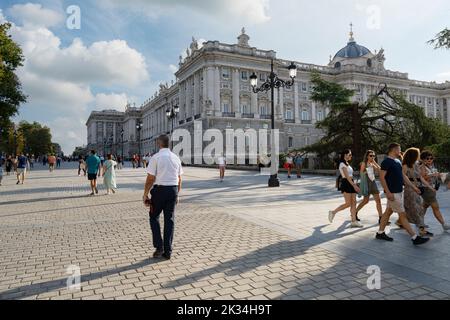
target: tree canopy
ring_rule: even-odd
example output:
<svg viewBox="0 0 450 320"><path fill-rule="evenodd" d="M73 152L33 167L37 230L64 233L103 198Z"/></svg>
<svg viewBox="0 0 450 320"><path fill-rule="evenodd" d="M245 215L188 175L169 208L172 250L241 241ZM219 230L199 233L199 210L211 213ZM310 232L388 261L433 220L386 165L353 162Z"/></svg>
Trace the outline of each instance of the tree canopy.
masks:
<svg viewBox="0 0 450 320"><path fill-rule="evenodd" d="M313 152L324 158L324 162L329 162L329 155L340 152L348 148L352 149L356 161L361 161L364 153L368 148L380 153L385 153L387 146L392 142L397 142L402 144L404 148L413 146L423 149L431 145L442 143L450 139L450 129L440 121L426 116L422 108L407 101L403 95L384 86L380 88L379 92L368 99L366 103L351 102L354 92L338 84L322 79L318 73L313 73L311 77L313 88L311 99L330 108L330 112L323 121L317 122L316 127L323 130L325 134L323 138L313 145L306 147L304 151Z"/></svg>
<svg viewBox="0 0 450 320"><path fill-rule="evenodd" d="M450 49L450 29L446 28L445 29L438 33L432 40L428 41L429 44L433 45L435 49L446 48L446 49Z"/></svg>
<svg viewBox="0 0 450 320"><path fill-rule="evenodd" d="M9 23L0 24L0 129L1 127L0 133L4 139L8 133L8 129L11 125L10 118L17 114L20 104L26 102L26 97L22 92L21 84L15 72L17 68L23 65L24 58L20 47L13 41L8 33L11 26Z"/></svg>
<svg viewBox="0 0 450 320"><path fill-rule="evenodd" d="M22 153L38 155L47 154L53 152L52 136L49 128L37 122L30 123L26 121L21 121L15 128L11 126L7 132L7 135L5 141L6 143L3 147L8 154L18 154Z"/></svg>

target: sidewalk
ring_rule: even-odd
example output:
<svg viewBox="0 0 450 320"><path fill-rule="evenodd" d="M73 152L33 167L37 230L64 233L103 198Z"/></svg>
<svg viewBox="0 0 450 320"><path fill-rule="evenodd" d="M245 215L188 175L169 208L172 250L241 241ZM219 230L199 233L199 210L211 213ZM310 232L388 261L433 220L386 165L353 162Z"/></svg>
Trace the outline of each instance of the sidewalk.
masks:
<svg viewBox="0 0 450 320"><path fill-rule="evenodd" d="M289 181L282 175L282 188L267 189L267 178L252 172L228 171L225 183L218 182L216 169L186 168L185 182L176 222L175 250L171 262L148 259L153 252L147 214L140 201L145 177L144 170L125 169L118 172L119 192L114 196L88 197L87 179L76 176L76 169L57 170L52 174L46 171L33 171L24 186L16 186L13 177L6 177L0 191L0 299L435 299L450 298L449 253L450 235L440 234L431 213L426 217L437 237L424 247L414 248L403 231L391 230L396 241L390 244L374 240L376 214L372 203L361 215L366 228L362 230L347 230L348 214L337 216L334 225L328 225L326 211L342 201L333 188L333 178L313 176ZM368 290L367 285L367 267L374 264L381 267L381 290ZM67 268L71 265L79 266L81 273L81 290L67 290ZM440 194L443 210L449 220L450 192Z"/></svg>

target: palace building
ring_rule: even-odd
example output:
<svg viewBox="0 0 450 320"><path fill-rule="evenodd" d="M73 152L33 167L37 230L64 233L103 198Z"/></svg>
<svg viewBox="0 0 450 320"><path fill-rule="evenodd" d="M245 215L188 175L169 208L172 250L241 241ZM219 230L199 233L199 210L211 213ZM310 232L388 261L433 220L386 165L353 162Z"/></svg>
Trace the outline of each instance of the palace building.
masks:
<svg viewBox="0 0 450 320"><path fill-rule="evenodd" d="M257 129L270 128L271 110L270 93L253 93L250 83L250 76L254 71L258 76L259 83L264 82L270 73L271 60L274 59L274 71L282 79L289 80L288 66L292 62L278 58L275 51L258 49L250 45L250 38L243 29L235 44L227 44L216 41L207 41L200 46L194 38L186 52L186 58L180 57L178 70L175 74L177 80L171 84L161 84L158 92L139 108L127 106L125 113L109 110L92 113L87 121L88 139L88 147L118 154L122 153L127 157L139 152L142 154L156 152L156 138L163 133L170 133L173 121L166 117L166 110L176 105L181 109L174 123L174 129L181 128L193 131L195 121L201 121L203 130L214 128L219 130L252 128ZM314 102L310 98L312 87L310 81L311 71L317 71L326 80L333 81L355 91L354 100L362 103L379 90L380 84L386 83L389 88L402 92L412 102L422 107L427 116L439 119L450 126L450 81L442 84L408 79L408 74L384 69L385 58L383 49L373 52L356 42L352 31L347 45L338 51L326 66L295 62L298 71L293 88L275 90L275 111L276 127L280 132L280 146L281 152L303 147L315 142L322 137L322 132L315 127L316 122L324 119L329 111L326 107Z"/></svg>

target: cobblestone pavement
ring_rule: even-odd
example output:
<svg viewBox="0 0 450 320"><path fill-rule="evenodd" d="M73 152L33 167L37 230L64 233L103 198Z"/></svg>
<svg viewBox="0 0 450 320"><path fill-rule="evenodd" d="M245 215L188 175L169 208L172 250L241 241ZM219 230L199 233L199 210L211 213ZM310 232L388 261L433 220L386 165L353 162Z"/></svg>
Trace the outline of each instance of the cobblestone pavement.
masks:
<svg viewBox="0 0 450 320"><path fill-rule="evenodd" d="M16 185L13 177L5 177L0 192L0 299L366 299L446 299L450 297L448 248L450 236L439 233L426 247L414 248L402 231L391 230L396 240L392 245L373 240L376 217L372 203L365 211L366 228L362 230L347 229L348 214L339 215L332 226L327 223L326 211L342 201L332 189L332 179L312 176L302 180L283 181L282 189L269 190L265 187L267 178L251 172L229 171L225 183L218 183L215 170L186 168L185 187L177 213L175 247L171 262L149 259L153 251L147 213L140 202L145 175L142 170L124 169L118 173L119 190L116 195L88 197L87 179L75 175L77 170L66 168L52 173L42 170L33 171L24 185ZM381 290L369 290L367 267L378 264L381 269ZM67 286L67 268L72 265L79 266L81 273L81 288L69 290ZM442 193L442 203L448 219L449 193ZM429 214L430 223L434 229L433 216Z"/></svg>

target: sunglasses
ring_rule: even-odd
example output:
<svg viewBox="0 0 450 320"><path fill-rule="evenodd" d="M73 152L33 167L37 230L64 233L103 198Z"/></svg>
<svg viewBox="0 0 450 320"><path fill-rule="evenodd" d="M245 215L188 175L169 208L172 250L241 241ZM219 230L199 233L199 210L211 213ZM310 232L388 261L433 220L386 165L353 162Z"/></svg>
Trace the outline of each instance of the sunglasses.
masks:
<svg viewBox="0 0 450 320"><path fill-rule="evenodd" d="M375 158L375 155L369 155L370 158Z"/></svg>
<svg viewBox="0 0 450 320"><path fill-rule="evenodd" d="M430 157L425 160L431 161L429 160L434 160L434 158L432 157Z"/></svg>

